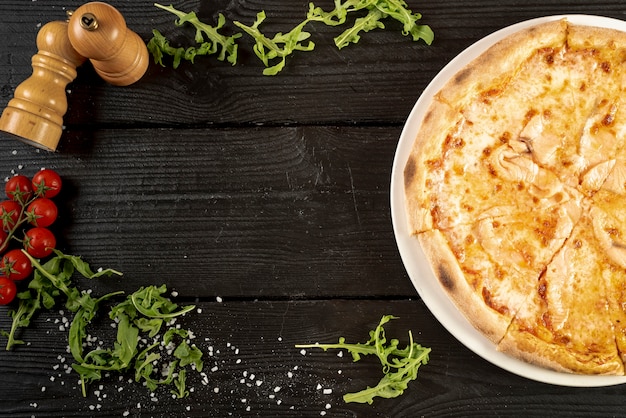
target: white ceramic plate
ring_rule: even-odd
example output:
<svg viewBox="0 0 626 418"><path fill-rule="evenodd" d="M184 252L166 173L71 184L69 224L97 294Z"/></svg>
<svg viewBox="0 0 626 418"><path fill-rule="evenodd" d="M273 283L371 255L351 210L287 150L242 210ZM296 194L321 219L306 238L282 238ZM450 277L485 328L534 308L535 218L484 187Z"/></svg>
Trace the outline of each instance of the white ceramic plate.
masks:
<svg viewBox="0 0 626 418"><path fill-rule="evenodd" d="M611 28L626 31L626 22L620 20L597 16L583 15L559 15L539 18L522 22L502 29L480 40L466 49L445 66L426 88L416 103L409 116L401 134L394 159L391 182L391 210L395 236L404 265L416 289L426 305L443 326L457 339L476 354L505 370L530 379L546 383L566 386L587 387L606 386L626 383L626 376L596 376L578 375L556 372L529 364L499 352L491 342L475 329L457 309L447 295L434 275L416 238L410 235L405 211L403 181L403 170L424 115L434 96L453 75L499 40L522 29L549 21L565 19L574 24Z"/></svg>

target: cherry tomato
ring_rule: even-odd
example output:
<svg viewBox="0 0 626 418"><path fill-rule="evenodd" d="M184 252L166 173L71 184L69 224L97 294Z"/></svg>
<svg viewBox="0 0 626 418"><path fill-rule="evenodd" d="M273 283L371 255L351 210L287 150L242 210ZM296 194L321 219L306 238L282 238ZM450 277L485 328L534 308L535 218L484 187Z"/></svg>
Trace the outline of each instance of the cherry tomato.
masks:
<svg viewBox="0 0 626 418"><path fill-rule="evenodd" d="M17 293L17 287L15 283L11 280L5 277L0 277L0 305L6 305L13 301Z"/></svg>
<svg viewBox="0 0 626 418"><path fill-rule="evenodd" d="M30 276L33 271L33 268L29 259L20 249L13 249L4 254L0 262L0 272L6 277L14 281L22 280Z"/></svg>
<svg viewBox="0 0 626 418"><path fill-rule="evenodd" d="M31 179L23 175L17 175L10 178L7 182L5 186L5 192L8 198L16 201L24 203L28 201L32 195L33 191Z"/></svg>
<svg viewBox="0 0 626 418"><path fill-rule="evenodd" d="M16 225L19 220L20 215L21 211L21 206L18 202L11 200L6 200L1 202L0 203L0 220L2 224L2 230L8 231Z"/></svg>
<svg viewBox="0 0 626 418"><path fill-rule="evenodd" d="M32 181L32 186L35 193L39 196L51 198L57 195L61 191L62 181L60 175L52 169L42 169L33 176Z"/></svg>
<svg viewBox="0 0 626 418"><path fill-rule="evenodd" d="M41 227L47 227L53 224L57 218L58 214L58 210L56 204L51 200L47 198L37 198L28 205L27 214L30 224Z"/></svg>
<svg viewBox="0 0 626 418"><path fill-rule="evenodd" d="M36 258L45 258L51 254L56 245L56 239L53 233L49 229L42 227L34 227L26 232L24 242L24 247L30 255Z"/></svg>

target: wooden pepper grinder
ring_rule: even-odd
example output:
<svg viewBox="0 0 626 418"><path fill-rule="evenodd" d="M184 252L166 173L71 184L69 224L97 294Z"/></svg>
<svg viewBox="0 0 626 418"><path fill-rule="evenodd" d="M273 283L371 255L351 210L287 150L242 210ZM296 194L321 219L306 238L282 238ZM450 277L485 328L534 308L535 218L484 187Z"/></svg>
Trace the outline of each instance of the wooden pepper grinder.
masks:
<svg viewBox="0 0 626 418"><path fill-rule="evenodd" d="M68 35L71 43L76 51L90 60L96 72L105 80L113 85L124 86L131 84L139 80L146 72L149 62L149 57L146 45L138 35L127 28L125 20L120 12L111 5L101 2L91 2L81 6L72 13L69 20Z"/></svg>
<svg viewBox="0 0 626 418"><path fill-rule="evenodd" d="M149 62L147 47L139 36L127 28L125 21L120 12L108 4L100 2L92 2L79 7L76 11L68 13L69 18L68 22L58 21L49 22L40 29L37 38L38 52L32 58L33 74L16 88L14 95L0 117L0 130L16 135L26 143L51 151L55 151L62 134L64 116L68 107L65 89L77 76L76 67L80 65L88 58L99 75L111 84L123 86L131 84L140 79L147 69Z"/></svg>
<svg viewBox="0 0 626 418"><path fill-rule="evenodd" d="M68 23L61 21L53 21L44 25L40 30L37 36L37 45L38 51L32 58L33 74L17 87L12 98L0 117L0 130L16 135L24 141L38 147L52 151L56 148L62 133L63 125L63 117L67 110L66 86L77 77L76 67L82 64L86 60L72 46L68 37Z"/></svg>

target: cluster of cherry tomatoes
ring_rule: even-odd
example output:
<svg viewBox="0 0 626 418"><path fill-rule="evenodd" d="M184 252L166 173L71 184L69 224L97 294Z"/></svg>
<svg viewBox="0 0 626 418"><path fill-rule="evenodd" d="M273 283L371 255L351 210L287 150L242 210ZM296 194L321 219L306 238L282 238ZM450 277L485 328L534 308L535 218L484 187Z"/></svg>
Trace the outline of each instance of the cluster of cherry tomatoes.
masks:
<svg viewBox="0 0 626 418"><path fill-rule="evenodd" d="M52 199L60 192L62 184L61 178L56 171L48 169L42 169L31 178L24 175L17 175L12 177L6 182L5 189L6 199L0 202L0 253L2 257L0 261L0 305L5 305L9 303L15 298L17 291L16 283L30 277L33 271L32 263L22 249L34 258L41 259L50 255L56 245L56 239L49 227L56 221L58 214L57 206Z"/></svg>

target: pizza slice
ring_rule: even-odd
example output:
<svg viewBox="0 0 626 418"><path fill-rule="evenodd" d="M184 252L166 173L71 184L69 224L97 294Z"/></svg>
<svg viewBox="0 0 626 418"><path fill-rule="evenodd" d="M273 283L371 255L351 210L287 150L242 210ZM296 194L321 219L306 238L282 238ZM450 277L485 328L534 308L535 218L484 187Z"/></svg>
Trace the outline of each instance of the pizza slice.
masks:
<svg viewBox="0 0 626 418"><path fill-rule="evenodd" d="M615 319L611 314L611 302L606 278L614 274L614 268L606 262L606 256L596 242L592 214L583 213L568 239L533 285L534 290L522 305L498 346L499 350L533 364L563 372L590 374L620 375L624 373L623 362L617 347L615 335Z"/></svg>
<svg viewBox="0 0 626 418"><path fill-rule="evenodd" d="M518 311L530 293L534 291L536 282L552 258L568 237L579 214L567 205L551 204L544 200L539 205L522 212L510 207L499 207L483 214L472 224L458 225L452 229L427 231L418 235L422 247L441 285L470 323L495 343L501 339Z"/></svg>

